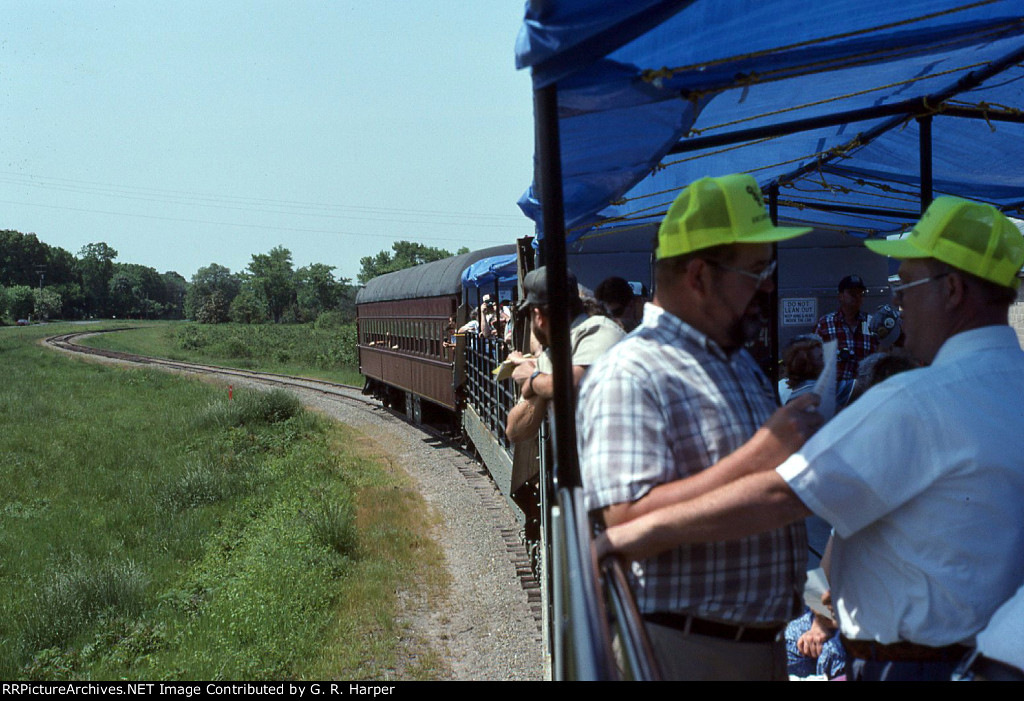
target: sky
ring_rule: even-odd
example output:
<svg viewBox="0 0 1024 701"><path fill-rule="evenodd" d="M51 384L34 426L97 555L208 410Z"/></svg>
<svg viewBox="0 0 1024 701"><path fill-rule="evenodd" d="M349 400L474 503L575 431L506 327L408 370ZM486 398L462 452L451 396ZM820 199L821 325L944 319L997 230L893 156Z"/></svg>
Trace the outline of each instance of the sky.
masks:
<svg viewBox="0 0 1024 701"><path fill-rule="evenodd" d="M76 253L86 244L103 241L118 251L117 261L175 271L187 277L213 262L241 272L255 255L281 245L290 250L296 268L316 262L334 265L338 276L356 278L360 260L405 239L454 251L510 243L534 230L515 204L531 180L533 148L532 99L528 72L514 70L514 42L524 14L524 0L476 0L466 3L419 0L326 1L0 0L0 228L36 234L42 242Z"/></svg>

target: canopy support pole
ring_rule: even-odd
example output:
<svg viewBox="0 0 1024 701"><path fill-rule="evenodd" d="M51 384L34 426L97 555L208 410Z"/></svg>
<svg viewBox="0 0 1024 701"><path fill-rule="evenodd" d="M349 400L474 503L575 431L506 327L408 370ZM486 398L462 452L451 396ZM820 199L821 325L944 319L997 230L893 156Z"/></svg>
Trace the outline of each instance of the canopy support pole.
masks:
<svg viewBox="0 0 1024 701"><path fill-rule="evenodd" d="M544 236L541 244L542 260L547 269L547 281L549 292L549 348L553 369L554 397L554 451L556 459L555 483L557 488L573 488L581 485L576 447L576 434L569 331L570 323L567 290L564 202L563 198L557 85L548 85L534 92L540 200L542 205Z"/></svg>
<svg viewBox="0 0 1024 701"><path fill-rule="evenodd" d="M922 214L931 203L933 197L932 142L932 115L917 116L919 131L920 181L920 190L921 210Z"/></svg>
<svg viewBox="0 0 1024 701"><path fill-rule="evenodd" d="M779 270L777 265L772 275L772 290L770 294L768 332L770 366L768 376L773 380L773 386L777 386L779 375L780 342L779 333ZM773 181L768 187L769 213L772 224L778 227L779 185ZM772 247L772 256L773 260L778 260L778 242L773 242Z"/></svg>

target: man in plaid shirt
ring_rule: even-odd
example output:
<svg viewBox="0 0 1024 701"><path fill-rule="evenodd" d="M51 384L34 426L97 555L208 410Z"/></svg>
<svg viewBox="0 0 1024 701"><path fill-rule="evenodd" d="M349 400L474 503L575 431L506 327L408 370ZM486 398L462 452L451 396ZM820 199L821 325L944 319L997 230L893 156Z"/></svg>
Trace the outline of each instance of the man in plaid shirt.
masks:
<svg viewBox="0 0 1024 701"><path fill-rule="evenodd" d="M806 410L818 402L813 394L777 410L769 382L743 346L761 330L775 266L771 242L802 235L810 229L778 228L770 223L757 182L747 174L697 180L680 194L659 229L654 300L646 306L642 325L593 364L582 385L578 410L580 460L588 508L600 511L607 525L625 522L660 506L691 498L744 474L772 468L801 445L822 421L817 413ZM807 556L803 523L738 540L681 547L635 564L632 570L634 590L665 679L786 679L785 643L778 636L787 621L802 613L801 599Z"/></svg>
<svg viewBox="0 0 1024 701"><path fill-rule="evenodd" d="M860 311L866 286L860 276L854 274L845 277L839 282L838 289L839 309L820 318L814 331L824 342L837 340L837 383L852 382L856 377L860 361L878 350L879 338L868 329L868 316Z"/></svg>

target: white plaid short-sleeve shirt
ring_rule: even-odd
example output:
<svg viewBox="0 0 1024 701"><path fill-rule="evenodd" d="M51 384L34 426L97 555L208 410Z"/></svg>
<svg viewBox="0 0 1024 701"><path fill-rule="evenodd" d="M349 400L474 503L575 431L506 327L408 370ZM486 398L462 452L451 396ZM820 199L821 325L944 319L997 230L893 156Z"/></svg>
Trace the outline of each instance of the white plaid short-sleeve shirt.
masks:
<svg viewBox="0 0 1024 701"><path fill-rule="evenodd" d="M596 509L641 498L655 486L694 474L718 462L745 443L777 408L769 382L746 350L727 355L717 344L670 313L648 303L642 326L603 356L585 376L578 403L579 455L588 509ZM738 540L684 546L632 565L633 586L641 612L676 612L738 624L780 623L799 616L807 555L803 522Z"/></svg>

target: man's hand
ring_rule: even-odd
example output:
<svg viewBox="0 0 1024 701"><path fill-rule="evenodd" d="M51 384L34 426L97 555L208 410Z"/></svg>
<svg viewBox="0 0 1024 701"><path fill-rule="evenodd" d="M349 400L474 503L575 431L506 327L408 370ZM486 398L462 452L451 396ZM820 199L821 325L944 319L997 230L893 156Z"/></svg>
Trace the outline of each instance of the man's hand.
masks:
<svg viewBox="0 0 1024 701"><path fill-rule="evenodd" d="M768 429L781 450L787 456L798 450L824 423L823 417L814 409L820 402L820 396L810 393L798 397L775 411L764 424L764 428Z"/></svg>
<svg viewBox="0 0 1024 701"><path fill-rule="evenodd" d="M517 363L512 375L513 381L522 389L524 384L536 370L536 361L532 359L522 359Z"/></svg>
<svg viewBox="0 0 1024 701"><path fill-rule="evenodd" d="M835 627L826 619L816 614L813 617L811 628L800 637L797 642L797 648L799 653L803 656L816 659L820 656L824 645L831 637L835 631Z"/></svg>

